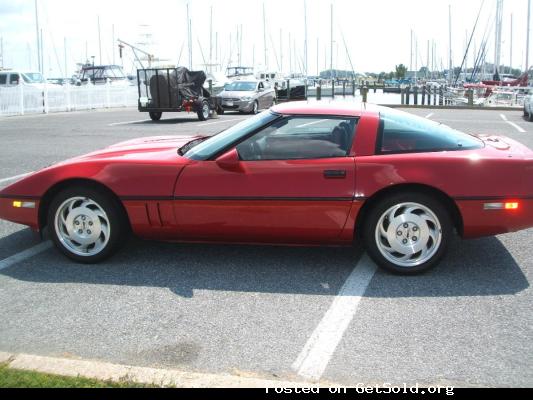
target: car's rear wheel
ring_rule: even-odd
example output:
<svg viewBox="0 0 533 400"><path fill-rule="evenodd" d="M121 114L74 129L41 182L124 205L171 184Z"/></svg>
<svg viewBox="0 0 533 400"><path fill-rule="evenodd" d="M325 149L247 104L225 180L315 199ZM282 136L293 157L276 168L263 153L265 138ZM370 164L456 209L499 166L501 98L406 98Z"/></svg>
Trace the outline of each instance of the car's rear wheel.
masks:
<svg viewBox="0 0 533 400"><path fill-rule="evenodd" d="M149 112L149 117L150 115L151 120L155 121L159 121L160 120L162 116L162 112Z"/></svg>
<svg viewBox="0 0 533 400"><path fill-rule="evenodd" d="M97 263L111 256L122 244L127 233L127 223L119 204L104 193L94 189L80 186L66 189L61 192L52 200L48 212L48 224L52 239L57 248L68 257L78 262L87 263Z"/></svg>
<svg viewBox="0 0 533 400"><path fill-rule="evenodd" d="M413 274L425 271L436 265L444 255L452 233L452 223L447 209L437 200L431 196L420 193L408 193L394 195L384 199L371 209L365 223L363 230L365 247L373 260L381 267L391 272L405 274Z"/></svg>

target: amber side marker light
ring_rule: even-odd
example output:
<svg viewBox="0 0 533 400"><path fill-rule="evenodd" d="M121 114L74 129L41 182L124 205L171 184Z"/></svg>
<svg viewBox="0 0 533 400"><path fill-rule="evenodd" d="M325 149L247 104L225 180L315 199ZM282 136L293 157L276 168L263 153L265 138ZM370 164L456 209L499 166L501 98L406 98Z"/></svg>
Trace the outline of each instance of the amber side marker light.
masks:
<svg viewBox="0 0 533 400"><path fill-rule="evenodd" d="M496 203L485 203L484 205L484 209L487 210L515 210L519 209L519 202L500 202Z"/></svg>
<svg viewBox="0 0 533 400"><path fill-rule="evenodd" d="M21 201L12 201L14 202L12 204L14 208L35 208L35 202Z"/></svg>

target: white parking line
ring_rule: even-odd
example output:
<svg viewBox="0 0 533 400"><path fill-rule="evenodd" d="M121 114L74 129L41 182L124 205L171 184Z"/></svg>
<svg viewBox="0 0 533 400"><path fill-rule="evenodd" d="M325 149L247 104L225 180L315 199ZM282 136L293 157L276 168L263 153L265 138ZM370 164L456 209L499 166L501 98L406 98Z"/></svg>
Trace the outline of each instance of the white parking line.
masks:
<svg viewBox="0 0 533 400"><path fill-rule="evenodd" d="M510 121L509 122L507 118L504 114L500 114L500 116L503 120L504 121L515 128L518 132L523 133L527 132L522 128L516 124Z"/></svg>
<svg viewBox="0 0 533 400"><path fill-rule="evenodd" d="M430 119L434 114L435 113L431 113L425 116L426 119Z"/></svg>
<svg viewBox="0 0 533 400"><path fill-rule="evenodd" d="M148 122L152 120L146 119L144 120L138 120L132 121L120 122L108 124L108 126L117 126L131 124L135 123Z"/></svg>
<svg viewBox="0 0 533 400"><path fill-rule="evenodd" d="M234 118L232 119L227 119L219 121L214 122L197 124L196 127L205 126L217 124L234 121L240 121L246 118Z"/></svg>
<svg viewBox="0 0 533 400"><path fill-rule="evenodd" d="M47 250L52 247L52 243L50 241L46 241L41 243L23 251L7 258L1 261L0 262L0 270L11 267L13 265L23 261L32 257Z"/></svg>
<svg viewBox="0 0 533 400"><path fill-rule="evenodd" d="M33 173L34 172L30 172L28 173L22 174L6 178L0 179L0 184L3 183L7 182L12 181L23 178Z"/></svg>
<svg viewBox="0 0 533 400"><path fill-rule="evenodd" d="M359 303L376 271L377 267L366 254L364 254L342 287L328 310L305 345L292 367L299 375L307 379L316 380L320 379L357 310Z"/></svg>

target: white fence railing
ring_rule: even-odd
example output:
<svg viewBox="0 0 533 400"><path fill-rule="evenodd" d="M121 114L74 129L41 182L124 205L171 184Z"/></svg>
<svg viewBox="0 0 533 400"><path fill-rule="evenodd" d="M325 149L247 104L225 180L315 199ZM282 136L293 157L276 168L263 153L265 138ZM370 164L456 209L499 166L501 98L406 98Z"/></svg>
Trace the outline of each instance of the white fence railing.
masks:
<svg viewBox="0 0 533 400"><path fill-rule="evenodd" d="M0 116L19 115L41 113L60 112L108 108L137 106L138 91L136 86L116 86L111 84L95 85L90 84L81 86L63 85L48 85L41 87L35 87L24 85L20 85L12 87L0 87Z"/></svg>

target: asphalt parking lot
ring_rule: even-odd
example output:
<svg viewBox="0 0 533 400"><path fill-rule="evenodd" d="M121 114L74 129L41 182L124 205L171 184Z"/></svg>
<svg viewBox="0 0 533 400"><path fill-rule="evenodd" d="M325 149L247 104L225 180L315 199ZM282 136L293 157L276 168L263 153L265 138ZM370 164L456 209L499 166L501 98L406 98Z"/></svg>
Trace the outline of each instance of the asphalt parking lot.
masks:
<svg viewBox="0 0 533 400"><path fill-rule="evenodd" d="M77 265L53 250L33 251L40 242L24 227L0 220L0 351L108 361L142 366L171 367L189 371L234 374L257 377L332 382L347 385L384 383L468 386L533 386L533 377L533 239L533 230L470 241L454 240L445 261L428 273L413 277L394 276L376 269L360 248L305 248L172 244L131 240L117 256L97 266ZM9 178L33 171L55 162L131 138L161 135L215 134L248 116L230 113L202 123L192 114L166 115L156 124L132 108L92 112L0 118L0 188L10 183ZM467 132L505 134L533 148L533 123L527 122L520 111L414 109L409 111Z"/></svg>

